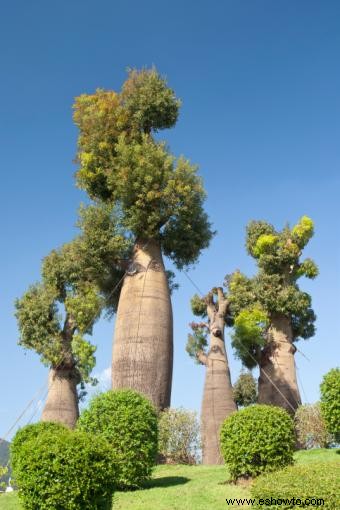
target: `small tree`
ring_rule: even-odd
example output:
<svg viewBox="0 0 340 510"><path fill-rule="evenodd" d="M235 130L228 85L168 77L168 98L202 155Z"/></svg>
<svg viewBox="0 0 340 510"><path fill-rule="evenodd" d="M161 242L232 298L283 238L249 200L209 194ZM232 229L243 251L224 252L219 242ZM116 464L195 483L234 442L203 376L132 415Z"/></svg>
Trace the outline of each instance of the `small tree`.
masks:
<svg viewBox="0 0 340 510"><path fill-rule="evenodd" d="M323 380L320 386L321 396L321 410L329 433L335 436L336 441L340 442L340 368L333 368L323 378Z"/></svg>
<svg viewBox="0 0 340 510"><path fill-rule="evenodd" d="M160 413L159 420L159 452L162 462L177 464L197 464L199 457L200 442L199 433L199 426L196 413L183 409L173 409L169 408Z"/></svg>
<svg viewBox="0 0 340 510"><path fill-rule="evenodd" d="M286 227L281 231L275 230L273 226L263 221L251 221L247 228L246 244L248 252L257 262L259 272L250 279L238 271L226 277L234 320L233 346L238 356L247 368L253 368L258 363L260 367L258 403L266 403L280 406L292 413L296 410L301 401L297 382L294 355L296 348L294 344L301 338L306 339L314 335L315 314L311 307L311 296L299 289L298 282L300 277L316 278L318 271L315 263L310 259L300 260L302 251L313 235L314 227L312 220L305 216L292 228Z"/></svg>
<svg viewBox="0 0 340 510"><path fill-rule="evenodd" d="M257 385L256 381L251 372L242 372L233 387L233 397L237 405L242 407L246 407L257 402Z"/></svg>
<svg viewBox="0 0 340 510"><path fill-rule="evenodd" d="M116 232L116 220L106 208L90 208L81 210L80 225L84 232L73 241L64 245L60 249L52 251L43 261L41 282L31 286L21 299L16 300L16 315L21 336L19 344L28 349L32 349L40 355L42 362L50 367L48 396L42 415L43 421L59 421L73 428L79 415L77 386L96 382L90 375L95 363L94 355L96 348L84 336L92 333L92 328L104 307L114 310L116 305L117 297L106 293L102 290L108 282L115 281L123 272L116 267L127 247L126 242L122 243L120 234Z"/></svg>
<svg viewBox="0 0 340 510"><path fill-rule="evenodd" d="M123 488L139 487L149 478L156 459L158 436L157 414L150 401L133 390L116 390L100 394L92 399L88 408L81 414L78 424L79 429L103 438L109 442L115 458L117 472L116 479L117 486Z"/></svg>
<svg viewBox="0 0 340 510"><path fill-rule="evenodd" d="M227 416L237 409L234 401L224 335L225 325L230 322L230 316L229 301L222 288L214 288L204 299L195 294L191 301L191 306L194 314L203 318L207 318L207 322L191 323L193 333L189 335L186 349L189 355L199 363L206 367L204 388L201 415L202 451L204 464L217 464L222 463L222 458L220 453L219 440L220 427Z"/></svg>
<svg viewBox="0 0 340 510"><path fill-rule="evenodd" d="M179 269L196 261L202 249L208 246L212 233L203 205L205 194L201 179L197 176L197 168L183 157L175 158L164 143L157 140L153 135L158 131L174 126L177 119L180 102L162 77L153 69L149 70L131 71L120 92L98 90L93 94L83 94L77 98L74 107L74 120L79 129L77 184L88 193L92 199L109 204L120 213L120 220L126 236L133 239L134 247L122 289L115 327L112 363L112 383L114 389L130 387L148 396L158 409L170 407L173 355L172 313L169 286L162 255L168 256Z"/></svg>
<svg viewBox="0 0 340 510"><path fill-rule="evenodd" d="M325 421L322 415L319 402L315 404L308 404L300 406L297 410L294 418L295 426L298 442L301 447L306 449L313 448L320 448L327 447L332 440L332 436L328 433Z"/></svg>

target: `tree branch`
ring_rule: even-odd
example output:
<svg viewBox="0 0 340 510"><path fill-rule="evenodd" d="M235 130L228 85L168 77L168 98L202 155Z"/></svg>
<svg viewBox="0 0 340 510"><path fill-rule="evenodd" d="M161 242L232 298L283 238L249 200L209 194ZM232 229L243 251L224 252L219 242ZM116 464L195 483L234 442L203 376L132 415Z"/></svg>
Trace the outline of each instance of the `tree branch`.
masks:
<svg viewBox="0 0 340 510"><path fill-rule="evenodd" d="M208 364L207 363L207 359L208 359L206 354L201 350L200 350L196 353L196 357L199 362L204 365Z"/></svg>
<svg viewBox="0 0 340 510"><path fill-rule="evenodd" d="M224 317L226 316L229 305L230 304L228 299L225 296L222 287L218 287L217 289L218 301L218 311L220 315Z"/></svg>
<svg viewBox="0 0 340 510"><path fill-rule="evenodd" d="M210 321L213 321L214 316L217 310L216 311L216 306L213 299L213 293L211 292L209 292L205 298L204 297L207 307L207 311Z"/></svg>

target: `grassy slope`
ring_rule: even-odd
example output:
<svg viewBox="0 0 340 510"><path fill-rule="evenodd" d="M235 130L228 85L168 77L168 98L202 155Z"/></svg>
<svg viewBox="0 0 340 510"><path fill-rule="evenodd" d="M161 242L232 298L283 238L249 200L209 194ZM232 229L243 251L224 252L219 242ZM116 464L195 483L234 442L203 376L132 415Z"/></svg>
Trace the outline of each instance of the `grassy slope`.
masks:
<svg viewBox="0 0 340 510"><path fill-rule="evenodd" d="M227 508L225 499L235 497L242 498L249 497L249 489L242 487L223 484L227 477L225 468L221 466L160 466L155 469L154 478L146 489L133 492L116 493L114 497L113 510L203 510L209 509L220 510ZM340 459L334 450L321 450L301 451L296 454L297 463L305 463ZM21 510L16 494L0 494L0 510Z"/></svg>

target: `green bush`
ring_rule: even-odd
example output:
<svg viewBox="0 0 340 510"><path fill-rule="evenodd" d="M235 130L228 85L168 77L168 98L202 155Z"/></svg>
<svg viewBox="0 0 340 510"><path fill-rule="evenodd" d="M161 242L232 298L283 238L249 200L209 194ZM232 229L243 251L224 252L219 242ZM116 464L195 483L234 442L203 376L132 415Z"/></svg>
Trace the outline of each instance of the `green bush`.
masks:
<svg viewBox="0 0 340 510"><path fill-rule="evenodd" d="M150 401L133 390L117 390L103 393L93 398L88 407L81 415L77 426L80 430L90 432L104 438L110 443L117 462L117 485L121 488L128 488L139 487L149 478L156 459L158 435L157 414Z"/></svg>
<svg viewBox="0 0 340 510"><path fill-rule="evenodd" d="M329 433L335 436L336 441L340 442L340 368L333 368L324 377L320 386L321 396L321 408Z"/></svg>
<svg viewBox="0 0 340 510"><path fill-rule="evenodd" d="M33 439L37 439L41 433L50 432L56 432L68 430L65 426L60 423L52 422L38 422L40 423L32 424L28 425L18 430L12 441L10 445L10 463L12 467L14 467L17 459L21 458L21 447L29 440Z"/></svg>
<svg viewBox="0 0 340 510"><path fill-rule="evenodd" d="M230 415L223 424L221 430L221 450L232 480L242 477L252 477L266 471L272 471L285 466L293 462L293 455L295 438L293 422L287 412L278 407L266 405L255 405L243 409Z"/></svg>
<svg viewBox="0 0 340 510"><path fill-rule="evenodd" d="M14 441L15 445L11 452L15 480L19 488L19 496L26 510L80 510L90 510L109 509L111 504L115 477L114 459L110 448L105 440L83 432L74 432L65 428L46 427L46 430L40 430L38 437L32 427L26 433L27 439L23 441L23 433Z"/></svg>
<svg viewBox="0 0 340 510"><path fill-rule="evenodd" d="M163 411L159 417L159 452L161 462L179 464L196 464L199 458L200 440L199 434L200 428L196 413L183 409L172 409L170 408Z"/></svg>
<svg viewBox="0 0 340 510"><path fill-rule="evenodd" d="M273 504L269 507L272 509L293 509L298 506L308 508L318 506L324 509L334 510L340 508L339 488L340 484L340 465L339 461L331 461L333 462L314 463L294 466L290 466L278 472L259 476L253 483L251 489L251 494L253 498L257 498L257 506L264 506L259 504L259 499L268 500ZM291 498L293 498L302 500L294 505ZM316 499L324 499L324 504L317 504ZM289 500L285 504L282 499Z"/></svg>
<svg viewBox="0 0 340 510"><path fill-rule="evenodd" d="M296 433L298 441L300 447L307 449L312 448L321 448L326 447L332 442L332 437L327 430L325 421L322 415L319 402L314 404L308 404L299 406L295 414L294 420Z"/></svg>

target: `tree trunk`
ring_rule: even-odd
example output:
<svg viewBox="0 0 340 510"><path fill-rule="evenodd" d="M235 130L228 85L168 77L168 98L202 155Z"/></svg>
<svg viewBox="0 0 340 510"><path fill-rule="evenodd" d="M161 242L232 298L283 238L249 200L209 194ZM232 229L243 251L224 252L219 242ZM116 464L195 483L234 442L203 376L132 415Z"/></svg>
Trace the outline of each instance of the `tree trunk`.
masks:
<svg viewBox="0 0 340 510"><path fill-rule="evenodd" d="M287 410L290 414L294 414L297 407L301 404L301 400L296 377L296 369L294 355L296 349L292 341L292 329L290 319L279 314L272 317L271 324L268 333L268 339L267 344L261 352L260 365L259 390L258 402L264 404L271 404L282 407Z"/></svg>
<svg viewBox="0 0 340 510"><path fill-rule="evenodd" d="M125 276L118 307L115 328L112 362L112 389L125 388L131 388L142 393L150 399L156 407L161 410L170 406L173 360L173 330L172 311L169 288L159 243L153 240L145 241L140 240L135 245L131 269Z"/></svg>
<svg viewBox="0 0 340 510"><path fill-rule="evenodd" d="M75 369L65 368L50 368L49 377L49 385L48 394L44 409L41 417L42 421L50 421L59 422L72 429L75 427L79 414L77 387L79 380L79 376Z"/></svg>
<svg viewBox="0 0 340 510"><path fill-rule="evenodd" d="M221 310L224 305L220 297L219 304L219 311L208 311L210 332L210 340L209 351L205 360L206 372L201 414L201 425L203 464L209 465L218 464L223 464L223 459L220 452L220 430L223 423L227 416L238 409L233 398L232 387L224 338L225 318L224 320L225 311Z"/></svg>

